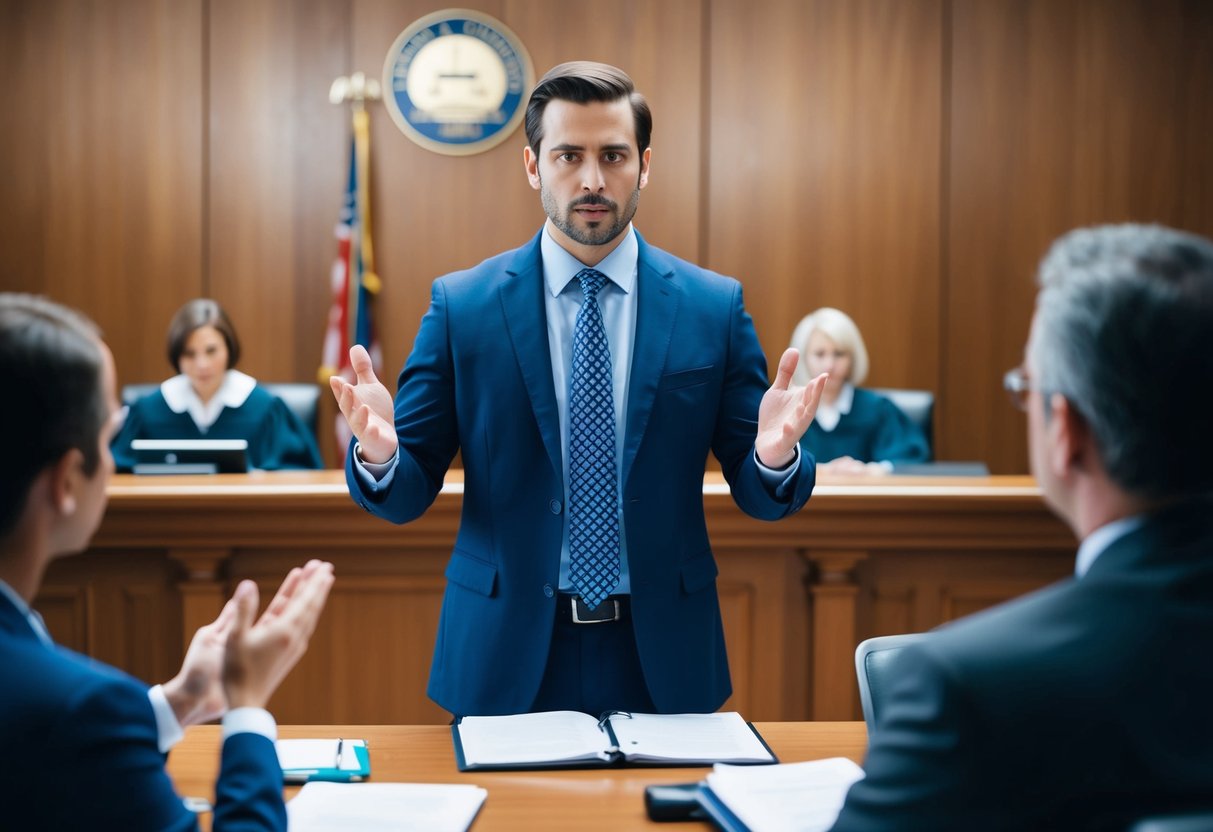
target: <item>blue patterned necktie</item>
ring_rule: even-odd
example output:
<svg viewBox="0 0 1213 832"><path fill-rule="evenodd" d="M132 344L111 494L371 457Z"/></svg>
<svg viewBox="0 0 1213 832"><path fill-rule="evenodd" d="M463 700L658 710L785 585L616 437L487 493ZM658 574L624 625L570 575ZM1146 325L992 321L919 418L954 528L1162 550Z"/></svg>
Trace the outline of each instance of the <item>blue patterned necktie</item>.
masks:
<svg viewBox="0 0 1213 832"><path fill-rule="evenodd" d="M569 456L570 460L569 535L570 581L586 606L592 609L598 606L618 584L620 576L619 530L616 473L615 413L610 353L597 295L606 282L606 275L588 267L577 274L584 298L576 318L572 349L572 367L569 403Z"/></svg>

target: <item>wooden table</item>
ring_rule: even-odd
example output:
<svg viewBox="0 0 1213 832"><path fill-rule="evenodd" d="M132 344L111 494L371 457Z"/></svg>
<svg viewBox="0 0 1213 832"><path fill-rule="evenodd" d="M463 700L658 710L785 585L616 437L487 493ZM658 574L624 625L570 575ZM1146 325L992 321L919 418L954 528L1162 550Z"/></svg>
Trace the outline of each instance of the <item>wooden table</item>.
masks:
<svg viewBox="0 0 1213 832"><path fill-rule="evenodd" d="M372 782L463 783L487 788L488 797L472 828L476 832L499 830L542 830L617 831L647 828L672 828L667 824L655 824L646 819L642 796L647 785L689 782L704 778L708 768L659 768L625 767L610 769L461 773L456 768L449 726L279 726L280 737L349 737L366 739L371 749ZM864 722L770 722L754 724L783 763L842 756L861 764L867 743ZM191 728L182 742L171 752L168 767L181 795L213 797L219 759L219 729L216 725ZM288 800L300 787L287 787Z"/></svg>

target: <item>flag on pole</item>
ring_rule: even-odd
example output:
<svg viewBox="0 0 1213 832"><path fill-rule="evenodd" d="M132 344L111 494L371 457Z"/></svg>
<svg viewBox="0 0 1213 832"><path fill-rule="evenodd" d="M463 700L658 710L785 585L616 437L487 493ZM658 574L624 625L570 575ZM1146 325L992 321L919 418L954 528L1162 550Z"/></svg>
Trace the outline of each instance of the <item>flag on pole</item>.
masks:
<svg viewBox="0 0 1213 832"><path fill-rule="evenodd" d="M377 375L381 367L381 353L371 317L371 300L381 289L381 282L375 271L372 245L369 194L369 119L366 110L359 107L354 110L348 181L343 204L335 231L337 250L331 273L331 295L332 299L322 351L322 364L318 373L320 384L327 385L329 376L339 375L352 382L355 378L348 355L351 345L360 344L368 349ZM344 418L338 411L335 422L337 445L342 462L352 436Z"/></svg>

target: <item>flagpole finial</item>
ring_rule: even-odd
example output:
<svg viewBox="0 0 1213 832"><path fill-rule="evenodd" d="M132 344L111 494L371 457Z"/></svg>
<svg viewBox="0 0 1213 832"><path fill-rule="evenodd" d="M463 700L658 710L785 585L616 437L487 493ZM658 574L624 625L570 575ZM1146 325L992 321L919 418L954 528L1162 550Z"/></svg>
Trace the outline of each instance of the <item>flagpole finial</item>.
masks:
<svg viewBox="0 0 1213 832"><path fill-rule="evenodd" d="M363 107L366 101L377 101L381 99L381 86L378 80L367 77L363 72L359 71L349 76L341 76L333 81L329 93L329 99L332 104L352 103L357 108Z"/></svg>

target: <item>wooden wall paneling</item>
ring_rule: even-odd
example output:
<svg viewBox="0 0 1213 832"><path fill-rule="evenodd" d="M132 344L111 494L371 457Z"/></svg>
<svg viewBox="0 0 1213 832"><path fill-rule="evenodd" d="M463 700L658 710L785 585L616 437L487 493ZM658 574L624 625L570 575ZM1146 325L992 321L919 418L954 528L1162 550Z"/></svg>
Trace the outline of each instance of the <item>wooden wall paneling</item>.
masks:
<svg viewBox="0 0 1213 832"><path fill-rule="evenodd" d="M404 136L380 106L372 111L373 153L373 195L378 265L385 284L375 312L382 336L385 378L391 390L411 348L421 317L429 305L431 281L451 271L469 267L492 255L527 243L545 220L538 195L527 183L521 161L526 137L522 127L491 151L466 157L447 157L423 149ZM614 5L608 14L573 13L555 0L515 0L511 2L467 2L462 6L490 14L509 26L524 41L538 76L561 61L585 57L617 64L630 73L655 110L653 182L642 194L635 224L652 243L692 259L698 251L701 80L699 75L701 3L697 0L655 3L632 0ZM405 27L436 7L421 0L354 0L354 66L379 78L389 46Z"/></svg>
<svg viewBox="0 0 1213 832"><path fill-rule="evenodd" d="M92 648L88 623L90 619L91 593L87 584L60 581L52 582L44 581L37 595L36 608L42 616L48 631L57 643L78 652L90 655Z"/></svg>
<svg viewBox="0 0 1213 832"><path fill-rule="evenodd" d="M733 710L746 714L754 713L756 693L762 689L761 677L755 665L758 657L752 647L756 633L764 631L755 620L759 605L759 597L752 579L718 579L717 586L728 661L733 692L723 706L722 710Z"/></svg>
<svg viewBox="0 0 1213 832"><path fill-rule="evenodd" d="M164 376L163 329L181 294L197 294L201 285L201 167L202 1L127 0L101 4L54 1L4 3L5 80L14 88L17 119L6 127L0 158L6 184L0 216L4 260L19 274L3 287L37 291L84 310L101 325L115 354L120 380Z"/></svg>
<svg viewBox="0 0 1213 832"><path fill-rule="evenodd" d="M1181 84L1177 106L1181 126L1179 163L1182 185L1179 189L1179 215L1183 227L1208 236L1213 235L1213 139L1213 64L1213 50L1208 47L1213 34L1213 4L1196 0L1190 0L1181 5L1180 39L1176 58L1180 63Z"/></svg>
<svg viewBox="0 0 1213 832"><path fill-rule="evenodd" d="M333 233L342 203L348 167L350 115L347 107L328 104L328 90L335 77L350 74L350 3L324 0L274 0L246 3L217 1L210 4L208 38L209 64L207 292L226 307L243 341L243 369L266 381L315 381L330 300L330 268L337 250ZM322 444L328 445L331 430L321 429Z"/></svg>
<svg viewBox="0 0 1213 832"><path fill-rule="evenodd" d="M299 565L314 557L332 561L338 578L306 654L275 695L270 705L280 722L317 723L344 721L359 723L385 722L404 724L449 722L450 715L426 697L426 689L445 585L442 575L450 550L433 548L413 537L414 546L391 548L351 546L335 544L339 531L312 543L282 547L276 543L238 548L226 569L231 589L245 577L257 581L265 605L291 567Z"/></svg>
<svg viewBox="0 0 1213 832"><path fill-rule="evenodd" d="M0 191L0 254L4 264L0 272L0 291L43 292L46 277L43 259L48 231L45 215L44 197L50 159L46 152L46 135L50 128L51 102L45 92L51 67L45 53L54 33L55 6L51 3L29 0L0 4L0 78L6 79L8 101L0 136L0 180L6 184Z"/></svg>
<svg viewBox="0 0 1213 832"><path fill-rule="evenodd" d="M164 682L178 671L184 653L179 604L175 590L177 567L158 549L137 551L128 550L93 552L52 562L34 604L57 642L121 668L148 683Z"/></svg>
<svg viewBox="0 0 1213 832"><path fill-rule="evenodd" d="M740 278L769 363L776 361L801 316L822 305L838 306L853 316L863 332L872 358L871 384L938 389L941 84L941 3L930 0L907 2L866 1L849 3L782 0L757 4L711 3L709 136L707 266Z"/></svg>
<svg viewBox="0 0 1213 832"><path fill-rule="evenodd" d="M999 387L1002 372L1021 361L1035 294L1033 271L1051 240L1073 227L1106 222L1157 221L1212 233L1208 177L1194 181L1193 173L1210 171L1208 133L1210 102L1208 43L1213 27L1204 4L1175 0L1150 4L1125 0L1054 3L1043 0L952 4L951 118L949 192L949 279L945 317L949 323L940 414L944 453L954 458L985 458L994 472L1026 472L1026 441L1022 416L1007 405ZM1204 79L1192 79L1193 69L1205 68ZM1191 132L1204 125L1204 137Z"/></svg>
<svg viewBox="0 0 1213 832"><path fill-rule="evenodd" d="M451 715L427 698L426 691L445 583L441 576L391 576L340 578L305 657L279 689L271 705L281 721L301 723L328 722L422 724L447 722ZM263 585L263 592L273 592L277 576Z"/></svg>

